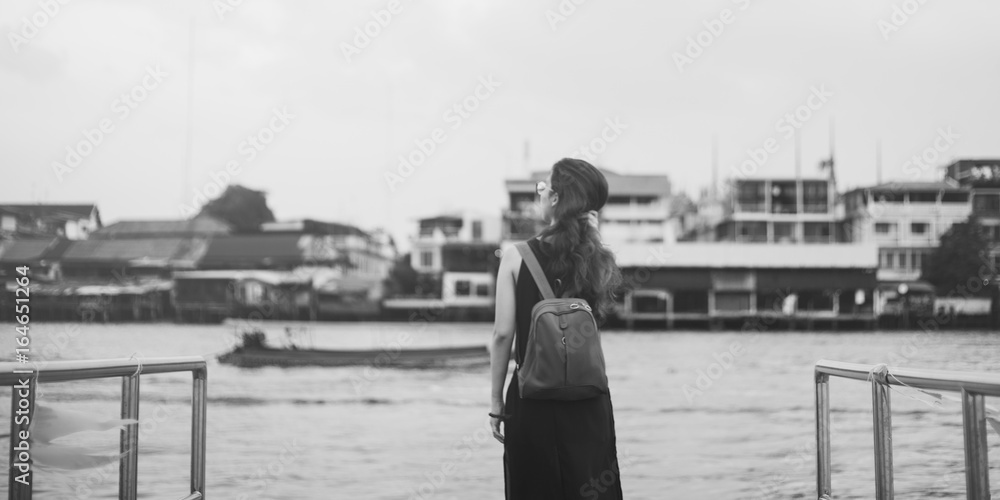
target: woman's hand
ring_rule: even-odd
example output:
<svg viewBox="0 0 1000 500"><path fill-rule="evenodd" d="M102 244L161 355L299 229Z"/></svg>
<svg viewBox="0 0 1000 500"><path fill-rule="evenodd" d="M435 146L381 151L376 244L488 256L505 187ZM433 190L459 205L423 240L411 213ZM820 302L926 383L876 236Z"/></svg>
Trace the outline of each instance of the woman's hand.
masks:
<svg viewBox="0 0 1000 500"><path fill-rule="evenodd" d="M599 221L599 215L597 211L592 210L587 213L588 215L588 221L595 229L598 229Z"/></svg>
<svg viewBox="0 0 1000 500"><path fill-rule="evenodd" d="M500 428L501 418L493 417L491 415L490 422L494 438L498 440L502 445L504 442L504 437ZM491 413L494 415L504 415L504 404L500 402L492 405Z"/></svg>

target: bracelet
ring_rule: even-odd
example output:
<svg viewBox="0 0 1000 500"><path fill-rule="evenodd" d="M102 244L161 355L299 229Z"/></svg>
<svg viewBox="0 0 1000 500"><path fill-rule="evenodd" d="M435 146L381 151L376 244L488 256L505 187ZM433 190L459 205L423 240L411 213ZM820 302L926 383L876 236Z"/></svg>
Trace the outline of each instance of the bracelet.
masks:
<svg viewBox="0 0 1000 500"><path fill-rule="evenodd" d="M496 418L502 420L506 420L507 416L497 414L490 412L487 414L492 418Z"/></svg>

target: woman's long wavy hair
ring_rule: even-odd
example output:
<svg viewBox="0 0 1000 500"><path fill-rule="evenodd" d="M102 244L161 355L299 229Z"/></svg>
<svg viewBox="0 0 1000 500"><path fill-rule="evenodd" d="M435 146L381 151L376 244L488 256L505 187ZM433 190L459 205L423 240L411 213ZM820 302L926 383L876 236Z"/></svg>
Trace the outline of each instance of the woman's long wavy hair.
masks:
<svg viewBox="0 0 1000 500"><path fill-rule="evenodd" d="M554 208L552 217L555 221L536 235L550 242L552 251L546 273L557 279L556 296L580 297L589 303L599 324L603 324L613 310L615 300L622 289L622 275L612 252L603 246L599 232L588 222L588 211L599 210L606 204L608 196L608 184L603 174L591 164L583 160L564 158L552 167L551 190L558 194L558 201Z"/></svg>

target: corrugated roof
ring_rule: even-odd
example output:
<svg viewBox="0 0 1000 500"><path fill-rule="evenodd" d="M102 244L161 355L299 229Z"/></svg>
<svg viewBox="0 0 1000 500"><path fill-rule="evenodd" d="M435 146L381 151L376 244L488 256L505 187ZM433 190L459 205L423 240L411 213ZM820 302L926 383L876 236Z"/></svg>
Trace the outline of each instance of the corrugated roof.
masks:
<svg viewBox="0 0 1000 500"><path fill-rule="evenodd" d="M62 256L62 262L69 264L112 262L125 262L135 265L163 266L193 264L204 252L206 245L203 239L177 238L135 238L116 240L84 240L72 242Z"/></svg>
<svg viewBox="0 0 1000 500"><path fill-rule="evenodd" d="M90 239L144 238L155 237L176 237L211 236L231 233L232 229L230 225L223 221L213 217L199 217L194 219L182 220L129 220L116 222L92 233Z"/></svg>
<svg viewBox="0 0 1000 500"><path fill-rule="evenodd" d="M173 278L181 280L215 279L246 280L250 279L276 285L281 284L308 284L312 282L312 277L308 275L294 273L268 270L201 270L197 271L179 271L173 273Z"/></svg>
<svg viewBox="0 0 1000 500"><path fill-rule="evenodd" d="M213 238L210 243L199 265L204 268L221 267L225 268L242 267L261 265L294 265L302 263L305 259L303 245L300 245L301 234L289 233L265 233L248 235L235 235Z"/></svg>
<svg viewBox="0 0 1000 500"><path fill-rule="evenodd" d="M651 244L629 244L609 245L616 254L616 260L620 267L683 268L723 268L824 269L831 268L854 269L874 269L878 267L878 247L873 244L783 244L779 245L738 243L697 243Z"/></svg>
<svg viewBox="0 0 1000 500"><path fill-rule="evenodd" d="M605 169L598 169L604 174L609 186L609 196L636 195L660 195L665 196L670 194L671 184L668 176L664 175L634 174L621 174ZM535 193L535 182L546 179L550 170L532 172L530 179L509 179L505 181L508 192L523 193Z"/></svg>
<svg viewBox="0 0 1000 500"><path fill-rule="evenodd" d="M904 192L911 191L935 192L939 191L958 192L968 191L969 189L965 187L957 186L941 181L927 181L925 182L891 182L879 184L872 186L855 188L845 193L848 194L860 191L891 192Z"/></svg>
<svg viewBox="0 0 1000 500"><path fill-rule="evenodd" d="M173 281L161 279L147 279L139 282L131 283L109 282L105 280L66 281L46 283L35 281L30 285L31 294L54 296L64 296L68 295L79 296L110 295L140 295L157 291L165 291L173 289ZM8 281L6 290L11 291L17 284Z"/></svg>
<svg viewBox="0 0 1000 500"><path fill-rule="evenodd" d="M92 212L96 209L96 205L92 204L65 204L61 205L55 204L4 204L0 206L0 213L23 215L28 215L32 217L52 217L69 219L71 216L75 218L89 218Z"/></svg>
<svg viewBox="0 0 1000 500"><path fill-rule="evenodd" d="M40 239L6 240L0 242L0 262L17 264L33 262L44 259L54 259L59 257L71 242L63 238L46 238Z"/></svg>
<svg viewBox="0 0 1000 500"><path fill-rule="evenodd" d="M325 222L312 219L303 219L301 220L265 222L261 226L261 231L269 233L287 232L332 235L355 235L370 238L370 234L363 230L355 226L336 222Z"/></svg>

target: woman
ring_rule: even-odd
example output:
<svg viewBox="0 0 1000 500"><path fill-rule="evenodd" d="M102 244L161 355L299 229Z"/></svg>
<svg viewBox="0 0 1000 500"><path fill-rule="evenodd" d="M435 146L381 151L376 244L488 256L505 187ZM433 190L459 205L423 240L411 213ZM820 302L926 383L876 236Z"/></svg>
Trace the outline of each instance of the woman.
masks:
<svg viewBox="0 0 1000 500"><path fill-rule="evenodd" d="M517 341L516 356L522 360L526 349L531 309L542 297L518 251L511 249L502 254L497 280L495 329L491 349L492 398L490 415L494 436L503 446L506 500L622 499L616 454L616 440L610 394L583 400L567 401L520 398L516 368L505 395L503 388L507 373L513 340ZM608 184L602 173L588 162L575 159L563 159L554 165L547 179L536 186L543 215L550 225L527 242L541 264L556 296L580 297L588 301L600 325L614 305L614 293L623 281L613 254L602 245L597 228L597 213L608 200Z"/></svg>

